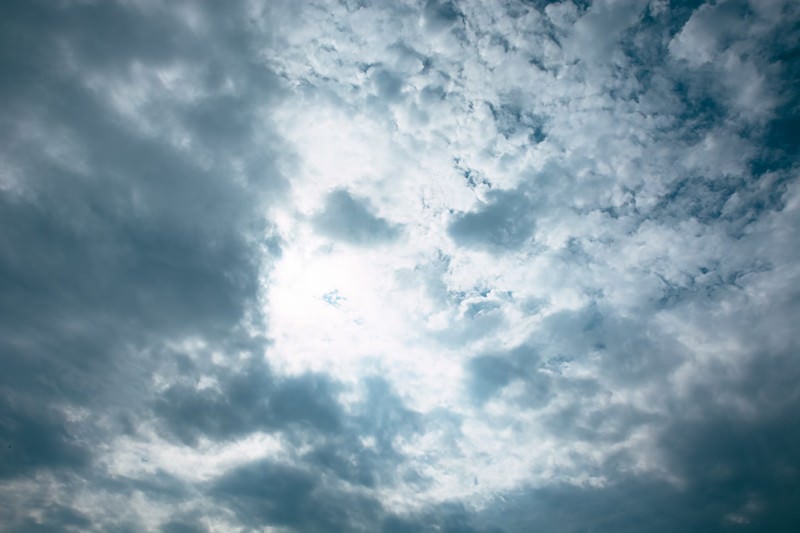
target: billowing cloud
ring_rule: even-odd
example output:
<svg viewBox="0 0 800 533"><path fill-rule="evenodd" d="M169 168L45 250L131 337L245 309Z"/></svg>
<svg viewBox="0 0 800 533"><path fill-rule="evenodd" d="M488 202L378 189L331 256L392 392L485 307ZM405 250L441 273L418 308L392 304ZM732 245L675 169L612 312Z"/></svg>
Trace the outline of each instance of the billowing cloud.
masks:
<svg viewBox="0 0 800 533"><path fill-rule="evenodd" d="M789 0L678 2L646 0L315 2L9 2L0 7L0 387L0 531L324 532L795 531L800 441L798 410L800 287L797 53L799 9Z"/></svg>

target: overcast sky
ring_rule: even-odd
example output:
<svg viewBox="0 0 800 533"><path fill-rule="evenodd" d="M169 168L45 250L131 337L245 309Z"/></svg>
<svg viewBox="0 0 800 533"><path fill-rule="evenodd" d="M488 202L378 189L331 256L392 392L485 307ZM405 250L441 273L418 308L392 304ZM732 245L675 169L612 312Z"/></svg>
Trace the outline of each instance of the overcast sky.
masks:
<svg viewBox="0 0 800 533"><path fill-rule="evenodd" d="M800 531L800 5L790 0L490 0L330 0L170 1L6 0L0 11L0 531L365 533L694 532Z"/></svg>

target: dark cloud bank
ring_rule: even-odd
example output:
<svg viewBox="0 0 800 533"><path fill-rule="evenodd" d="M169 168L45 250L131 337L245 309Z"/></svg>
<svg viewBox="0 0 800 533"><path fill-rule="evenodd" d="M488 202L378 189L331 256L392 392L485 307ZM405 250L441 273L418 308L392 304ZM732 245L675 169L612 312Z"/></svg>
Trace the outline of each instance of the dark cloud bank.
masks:
<svg viewBox="0 0 800 533"><path fill-rule="evenodd" d="M4 531L126 531L203 532L220 516L243 532L276 525L289 531L478 532L572 531L796 531L800 524L799 342L791 323L800 316L796 287L789 287L757 338L771 338L736 370L721 366L707 386L693 388L659 415L598 403L604 392L593 378L575 378L541 369L591 353L611 382L660 383L685 355L677 342L600 306L547 318L548 335L513 350L487 353L467 362L465 387L477 409L496 398L513 382L521 382L520 410L546 406L558 390L579 398L549 419L551 431L590 443L617 440L645 423L658 428L654 452L678 481L635 471L625 453L586 468L606 478L602 485L554 484L519 488L478 509L454 500L409 513L394 513L380 498L377 488L432 483L424 474L406 469L396 442L441 423L441 413L424 415L407 408L384 379L365 382L365 401L345 408L337 398L345 386L322 373L281 377L261 357L270 341L248 332L256 307L263 249L276 256L279 247L262 242L270 227L262 208L281 199L288 179L276 170L282 139L259 112L288 94L281 81L259 61L258 34L242 7L215 2L188 4L206 23L192 26L182 11L143 3L4 2L0 9L1 189L0 194L0 528ZM747 224L783 209L785 187L795 179L797 148L797 19L789 34L758 45L781 65L768 74L783 93L777 116L750 133L765 146L753 163L757 175L779 170L787 175L767 190L734 180L709 184L689 176L652 207L628 213L641 225L649 218L694 217L710 225L728 223L732 234L743 233ZM171 444L196 448L201 443L225 443L258 432L281 434L293 451L289 460L261 459L234 467L207 481L193 482L145 469L137 476L112 475L100 457L117 436L137 438L145 425ZM522 187L519 191L490 193L486 205L452 217L448 236L464 247L503 255L536 238L537 190ZM313 221L319 233L363 247L396 240L401 229L376 215L366 202L337 189ZM665 279L663 296L653 308L680 308L704 321L718 296L745 274L707 265L679 285ZM705 77L688 74L673 87L691 114L729 103L710 94ZM426 2L419 12L431 33L468 23L456 2ZM157 71L185 67L199 96L189 98L155 81ZM699 2L675 5L672 19L640 18L653 32L679 32ZM154 526L142 506L133 511L125 502L136 497L163 507L170 516ZM723 202L736 192L748 199L736 213L722 213ZM114 107L115 89L136 105L131 116ZM250 356L234 367L217 364L214 353ZM140 102L124 90L145 82L156 84ZM396 96L396 83L388 74L377 80L382 92ZM656 51L642 59L640 76L647 77L647 62L667 61ZM94 507L86 496L97 493L117 507ZM513 9L544 9L546 2L511 2ZM729 400L744 398L751 407L745 417ZM730 17L748 19L746 4L740 1ZM192 338L202 347L187 355L183 340ZM576 2L576 13L592 13L590 2ZM728 328L747 327L747 311ZM203 377L214 377L211 389L197 386Z"/></svg>

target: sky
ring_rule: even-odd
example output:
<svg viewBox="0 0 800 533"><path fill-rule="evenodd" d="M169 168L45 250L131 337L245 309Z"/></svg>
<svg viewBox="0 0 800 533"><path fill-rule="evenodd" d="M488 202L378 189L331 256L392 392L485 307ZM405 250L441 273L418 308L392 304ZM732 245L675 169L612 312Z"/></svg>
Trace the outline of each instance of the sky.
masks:
<svg viewBox="0 0 800 533"><path fill-rule="evenodd" d="M338 0L157 1L153 0L6 0L0 11L0 532L526 533L531 532L788 532L800 529L800 4L789 0Z"/></svg>

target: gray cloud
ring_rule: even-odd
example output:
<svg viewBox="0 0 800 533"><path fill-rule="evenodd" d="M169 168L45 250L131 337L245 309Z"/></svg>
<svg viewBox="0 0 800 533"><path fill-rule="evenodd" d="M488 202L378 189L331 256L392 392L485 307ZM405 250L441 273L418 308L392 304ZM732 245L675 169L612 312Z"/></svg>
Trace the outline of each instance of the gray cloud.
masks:
<svg viewBox="0 0 800 533"><path fill-rule="evenodd" d="M786 467L797 459L792 448L797 437L794 430L785 424L792 419L784 413L776 413L752 424L721 413L708 413L708 419L677 422L665 429L659 445L672 466L684 478L680 487L660 480L634 476L621 471L606 486L597 488L563 485L523 491L486 512L510 531L537 529L546 530L583 531L590 528L602 531L663 531L699 527L706 531L790 531L796 523L797 515L793 507L796 472ZM615 464L605 464L606 471L614 470Z"/></svg>
<svg viewBox="0 0 800 533"><path fill-rule="evenodd" d="M460 19L462 15L458 9L456 3L449 1L431 0L425 3L423 14L423 19L428 27L435 31L440 31L453 26Z"/></svg>
<svg viewBox="0 0 800 533"><path fill-rule="evenodd" d="M11 478L35 474L38 469L82 469L88 465L90 454L71 431L59 412L32 403L29 398L13 399L5 396L0 398L0 405L4 414L0 424L0 456L2 463L0 470L0 478Z"/></svg>
<svg viewBox="0 0 800 533"><path fill-rule="evenodd" d="M100 445L126 425L114 425L141 406L159 361L149 356L166 343L189 336L227 337L254 302L260 264L249 242L264 223L256 211L262 194L280 192L283 182L266 154L271 148L260 145L259 155L250 157L254 128L261 127L253 111L269 102L278 91L275 79L264 67L248 63L244 54L249 44L236 29L221 24L202 36L191 31L174 11L116 4L59 6L34 2L3 6L2 97L7 111L2 120L4 182L0 200L0 328L3 376L0 380L3 478L13 478L9 489L24 494L18 483L59 474L66 487L86 479L102 485L104 473L95 463ZM91 530L92 516L52 504L41 498L0 505L0 518L12 530ZM199 74L193 89L202 95L187 102L185 83L171 91L158 81L158 71L180 64ZM246 180L231 180L233 158L245 162ZM140 89L140 99L115 99L114 90ZM237 82L243 90L219 96L226 78ZM191 148L178 149L169 136L179 129ZM119 106L130 103L144 126L135 123ZM27 515L39 505L46 505L40 522ZM232 10L218 15L232 24L240 14ZM139 487L157 498L154 484Z"/></svg>
<svg viewBox="0 0 800 533"><path fill-rule="evenodd" d="M459 244L463 246L483 248L495 251L499 251L517 248L526 242L533 234L535 221L532 205L520 191L491 191L488 195L489 202L477 210L457 215L448 228L449 235Z"/></svg>
<svg viewBox="0 0 800 533"><path fill-rule="evenodd" d="M533 408L542 406L548 402L550 395L550 378L538 371L537 364L539 360L538 354L531 347L523 346L504 354L481 355L472 359L469 363L469 385L471 396L479 402L485 402L515 380L520 380L525 383L526 389L522 402L526 407Z"/></svg>
<svg viewBox="0 0 800 533"><path fill-rule="evenodd" d="M272 464L268 461L262 461L256 464L249 464L226 474L214 484L211 492L229 505L245 523L253 527L259 527L265 524L275 524L303 531L368 531L380 513L380 504L372 499L357 495L326 489L319 485L320 481L311 474L299 469Z"/></svg>
<svg viewBox="0 0 800 533"><path fill-rule="evenodd" d="M348 191L339 189L332 192L327 196L323 210L315 215L313 221L315 227L318 232L331 238L358 245L369 245L394 240L399 234L399 228L388 221L375 215L363 199L354 198Z"/></svg>
<svg viewBox="0 0 800 533"><path fill-rule="evenodd" d="M188 522L171 521L161 527L161 531L164 533L202 533L208 531L204 526L199 525Z"/></svg>
<svg viewBox="0 0 800 533"><path fill-rule="evenodd" d="M164 430L175 435L186 444L195 444L198 436L216 439L224 439L245 435L254 431L280 429L291 425L326 432L337 432L340 428L342 415L336 400L336 384L322 376L308 375L295 378L274 379L268 366L261 364L252 364L241 371L227 376L224 369L207 368L220 382L218 389L205 390L196 388L192 382L172 385L159 396L154 407L154 413L164 421Z"/></svg>

